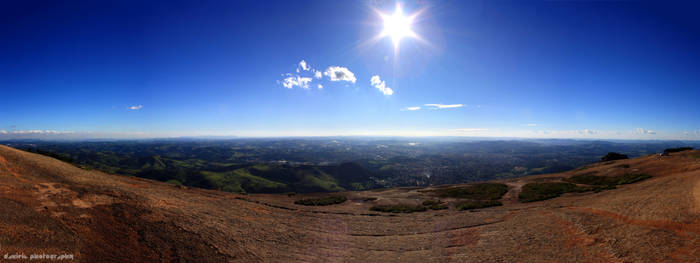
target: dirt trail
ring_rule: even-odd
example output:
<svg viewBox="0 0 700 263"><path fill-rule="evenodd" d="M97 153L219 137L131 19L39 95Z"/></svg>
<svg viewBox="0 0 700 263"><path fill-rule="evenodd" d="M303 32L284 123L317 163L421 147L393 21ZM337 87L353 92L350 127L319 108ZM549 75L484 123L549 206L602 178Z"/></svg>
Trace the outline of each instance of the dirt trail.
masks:
<svg viewBox="0 0 700 263"><path fill-rule="evenodd" d="M518 196L522 189L523 185L525 185L525 182L524 182L520 180L517 181L505 182L509 189L507 193L502 197L502 200L504 204L511 204L518 203Z"/></svg>

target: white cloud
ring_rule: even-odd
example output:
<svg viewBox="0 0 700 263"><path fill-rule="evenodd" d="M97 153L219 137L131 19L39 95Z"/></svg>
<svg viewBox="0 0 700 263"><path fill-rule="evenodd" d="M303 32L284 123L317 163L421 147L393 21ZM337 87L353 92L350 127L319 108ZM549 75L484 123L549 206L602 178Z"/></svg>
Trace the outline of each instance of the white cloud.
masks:
<svg viewBox="0 0 700 263"><path fill-rule="evenodd" d="M40 135L48 135L67 134L72 134L76 132L70 131L66 131L46 130L18 130L9 132L2 130L1 132L0 130L0 134L14 134L21 135L25 134Z"/></svg>
<svg viewBox="0 0 700 263"><path fill-rule="evenodd" d="M299 67L305 71L309 71L311 69L307 64L304 59L299 62ZM299 69L297 69L297 72L299 72Z"/></svg>
<svg viewBox="0 0 700 263"><path fill-rule="evenodd" d="M599 133L598 132L598 131L586 129L578 131L580 134L587 134L591 135Z"/></svg>
<svg viewBox="0 0 700 263"><path fill-rule="evenodd" d="M291 89L297 86L306 89L308 89L314 77L318 79L322 78L322 73L317 70L313 69L305 60L301 60L298 64L296 70L296 74L289 73L281 74L282 77L286 77L281 81L282 82L278 81L278 85L280 83L286 88ZM305 73L303 74L298 74L303 72L301 71L309 71L313 73L313 76L301 76L304 75L310 75Z"/></svg>
<svg viewBox="0 0 700 263"><path fill-rule="evenodd" d="M143 106L141 105L136 105L128 107L128 109L133 110L139 110L143 108Z"/></svg>
<svg viewBox="0 0 700 263"><path fill-rule="evenodd" d="M440 109L455 108L459 108L465 106L462 104L446 104L448 105L442 104L424 104L424 106L429 107L430 107L433 109Z"/></svg>
<svg viewBox="0 0 700 263"><path fill-rule="evenodd" d="M323 89L323 85L319 84L317 85L318 89Z"/></svg>
<svg viewBox="0 0 700 263"><path fill-rule="evenodd" d="M648 130L643 128L637 128L635 131L636 134L642 134L651 135L655 135L656 133L656 132L652 130Z"/></svg>
<svg viewBox="0 0 700 263"><path fill-rule="evenodd" d="M295 76L291 76L284 79L282 85L283 83L283 86L289 89L291 89L295 86L299 86L299 87L307 89L309 88L309 84L312 80L312 78L306 77Z"/></svg>
<svg viewBox="0 0 700 263"><path fill-rule="evenodd" d="M528 127L533 127L537 126L537 124L531 123L527 124Z"/></svg>
<svg viewBox="0 0 700 263"><path fill-rule="evenodd" d="M464 107L464 105L462 104L423 104L424 108L420 106L411 106L400 109L403 111L415 111L423 109L429 109L433 110L442 109L457 108Z"/></svg>
<svg viewBox="0 0 700 263"><path fill-rule="evenodd" d="M393 90L391 88L387 87L386 86L385 81L382 81L378 75L373 75L375 76L372 76L370 81L371 85L378 89L379 90L385 95L391 95L393 94Z"/></svg>
<svg viewBox="0 0 700 263"><path fill-rule="evenodd" d="M348 81L354 83L356 82L356 78L353 72L351 72L348 68L337 66L330 66L332 67L328 67L324 73L324 75L329 76L331 81Z"/></svg>
<svg viewBox="0 0 700 263"><path fill-rule="evenodd" d="M406 111L416 111L421 109L421 107L419 106L414 106L412 107L406 107L403 109L401 110Z"/></svg>
<svg viewBox="0 0 700 263"><path fill-rule="evenodd" d="M465 133L477 132L488 131L488 129L482 128L462 128L458 129L454 129L455 131L460 132L467 132Z"/></svg>

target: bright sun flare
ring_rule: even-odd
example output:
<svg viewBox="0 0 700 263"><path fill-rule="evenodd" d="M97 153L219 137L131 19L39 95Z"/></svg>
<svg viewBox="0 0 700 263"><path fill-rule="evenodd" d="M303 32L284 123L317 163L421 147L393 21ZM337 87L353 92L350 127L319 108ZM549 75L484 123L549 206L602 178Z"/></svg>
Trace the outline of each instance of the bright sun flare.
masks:
<svg viewBox="0 0 700 263"><path fill-rule="evenodd" d="M380 14L384 22L384 29L381 34L381 36L390 36L396 48L399 44L400 40L404 37L416 37L416 35L411 29L411 25L415 16L404 16L400 5L398 3L395 11L393 15L388 15Z"/></svg>

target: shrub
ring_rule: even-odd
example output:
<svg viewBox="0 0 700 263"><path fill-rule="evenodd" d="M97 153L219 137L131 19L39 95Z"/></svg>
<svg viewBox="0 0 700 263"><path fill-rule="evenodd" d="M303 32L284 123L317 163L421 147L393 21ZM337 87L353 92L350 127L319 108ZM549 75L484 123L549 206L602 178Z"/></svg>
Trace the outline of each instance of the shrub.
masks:
<svg viewBox="0 0 700 263"><path fill-rule="evenodd" d="M475 209L491 207L496 206L502 206L502 204L500 201L496 201L490 200L485 201L473 200L469 200L471 201L467 201L457 204L456 206L456 210L460 211L467 210L471 210Z"/></svg>
<svg viewBox="0 0 700 263"><path fill-rule="evenodd" d="M348 199L344 196L331 196L327 197L319 198L306 199L298 200L294 202L295 204L309 206L322 206L338 204L345 202Z"/></svg>
<svg viewBox="0 0 700 263"><path fill-rule="evenodd" d="M371 211L384 212L399 213L403 213L422 212L427 210L428 209L424 206L420 205L415 205L400 204L396 205L380 205L374 206L370 208Z"/></svg>
<svg viewBox="0 0 700 263"><path fill-rule="evenodd" d="M610 152L605 155L605 156L601 158L601 162L606 162L611 161L624 159L628 159L628 157L627 155L614 152Z"/></svg>
<svg viewBox="0 0 700 263"><path fill-rule="evenodd" d="M445 198L458 198L480 200L497 200L501 198L508 190L507 185L499 183L480 183L463 187L449 188L436 190L439 196Z"/></svg>

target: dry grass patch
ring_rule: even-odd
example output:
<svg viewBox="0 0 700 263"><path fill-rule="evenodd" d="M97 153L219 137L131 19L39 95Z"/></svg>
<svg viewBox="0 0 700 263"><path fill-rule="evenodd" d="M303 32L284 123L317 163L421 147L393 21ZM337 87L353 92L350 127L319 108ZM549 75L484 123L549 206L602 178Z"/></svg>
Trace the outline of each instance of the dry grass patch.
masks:
<svg viewBox="0 0 700 263"><path fill-rule="evenodd" d="M477 183L479 184L468 185L470 186L448 188L435 190L438 195L443 198L457 198L461 199L484 200L497 200L501 198L508 190L508 186L504 184L498 183Z"/></svg>

